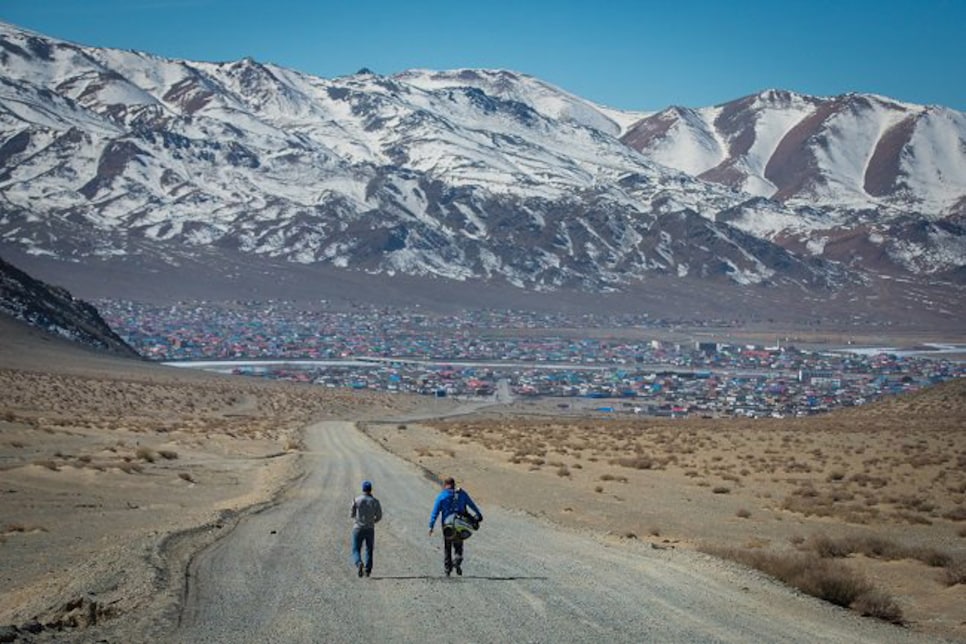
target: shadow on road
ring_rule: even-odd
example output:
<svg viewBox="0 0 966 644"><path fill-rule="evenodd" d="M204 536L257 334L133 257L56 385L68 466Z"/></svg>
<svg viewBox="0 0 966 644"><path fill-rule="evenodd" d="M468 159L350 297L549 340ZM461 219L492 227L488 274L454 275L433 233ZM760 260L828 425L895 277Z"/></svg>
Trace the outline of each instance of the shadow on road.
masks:
<svg viewBox="0 0 966 644"><path fill-rule="evenodd" d="M549 577L523 576L486 576L466 575L453 577L449 577L438 575L422 575L400 576L378 576L374 575L369 579L376 580L448 580L463 579L493 581L539 580L547 580Z"/></svg>

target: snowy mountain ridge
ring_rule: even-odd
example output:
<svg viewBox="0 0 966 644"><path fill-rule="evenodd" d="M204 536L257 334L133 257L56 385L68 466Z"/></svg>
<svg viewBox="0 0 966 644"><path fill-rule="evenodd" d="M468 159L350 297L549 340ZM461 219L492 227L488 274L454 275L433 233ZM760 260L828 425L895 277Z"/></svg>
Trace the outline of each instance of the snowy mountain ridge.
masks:
<svg viewBox="0 0 966 644"><path fill-rule="evenodd" d="M949 110L908 106L861 94L827 100L774 91L700 111L674 107L656 114L629 113L598 106L533 77L504 70L407 71L387 78L367 71L329 80L248 59L225 63L182 62L138 52L84 47L0 23L0 243L31 253L83 262L88 258L148 255L173 263L213 247L305 264L324 264L376 273L502 280L525 289L546 290L568 287L607 291L657 274L747 284L796 284L802 287L836 288L876 272L954 276L965 264L963 114Z"/></svg>
<svg viewBox="0 0 966 644"><path fill-rule="evenodd" d="M671 108L644 118L629 129L622 140L654 160L697 177L792 205L822 205L850 209L880 208L886 215L912 211L934 219L963 214L966 202L966 115L948 108L907 104L877 95L852 93L830 98L807 96L784 91L771 90L714 107L698 109Z"/></svg>

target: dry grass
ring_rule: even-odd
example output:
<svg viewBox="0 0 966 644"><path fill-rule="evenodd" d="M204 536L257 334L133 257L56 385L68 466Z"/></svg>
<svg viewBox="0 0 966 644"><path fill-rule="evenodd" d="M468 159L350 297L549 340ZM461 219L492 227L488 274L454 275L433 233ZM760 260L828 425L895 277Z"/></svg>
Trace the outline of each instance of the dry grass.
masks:
<svg viewBox="0 0 966 644"><path fill-rule="evenodd" d="M709 547L704 549L707 553L737 562L756 569L810 595L842 607L856 609L864 615L879 618L894 623L903 623L901 609L889 595L871 585L869 581L843 564L820 557L813 553L774 553L761 550Z"/></svg>
<svg viewBox="0 0 966 644"><path fill-rule="evenodd" d="M718 500L700 503L701 509L722 514L705 516L705 523L725 524L739 520L752 530L768 521L837 526L836 535L801 538L792 552L765 538L752 537L728 543L719 535L678 533L663 536L666 541L691 540L771 574L815 596L889 622L902 623L903 607L891 596L887 568L875 568L895 561L938 569L926 582L940 587L964 584L963 547L946 548L951 533L966 539L966 378L914 394L822 416L798 419L660 419L605 415L588 418L531 415L468 419L431 423L443 436L464 441L523 472L560 460L558 454L592 467L558 476L558 485L593 491L618 507L624 500L614 494L614 482L625 484L628 496L639 493L646 514L650 491L665 486L684 491L678 503L689 503L695 497L716 495ZM868 569L882 587L877 588L846 562ZM631 520L639 530L646 516ZM568 520L580 520L576 511Z"/></svg>
<svg viewBox="0 0 966 644"><path fill-rule="evenodd" d="M892 540L877 536L846 537L835 539L823 534L817 534L804 541L802 545L802 549L811 551L823 558L844 558L854 554L860 554L871 558L889 561L908 559L918 561L930 567L943 568L952 574L949 578L957 578L956 571L964 568L965 559L954 554L930 547L904 545Z"/></svg>
<svg viewBox="0 0 966 644"><path fill-rule="evenodd" d="M329 418L352 418L409 411L419 405L409 398L371 392L350 392L262 379L231 378L122 360L56 346L7 325L0 332L0 527L0 565L4 580L4 602L0 603L0 623L22 625L33 619L50 628L75 628L73 599L97 594L98 618L106 619L146 607L153 601L157 568L142 555L150 544L159 545L167 534L191 532L221 511L235 511L270 499L294 476L297 458L282 451L301 449L300 432L308 422Z"/></svg>
<svg viewBox="0 0 966 644"><path fill-rule="evenodd" d="M966 585L966 559L959 559L944 568L942 582L947 586L961 585Z"/></svg>
<svg viewBox="0 0 966 644"><path fill-rule="evenodd" d="M646 471L659 470L686 476L713 494L728 494L747 484L771 483L779 509L807 517L826 517L861 525L885 521L913 525L929 525L937 521L966 521L966 385L965 381L953 381L916 395L886 400L879 404L807 419L757 420L674 420L625 418L520 418L468 420L434 423L434 427L451 436L506 455L506 461L531 468L548 464L560 468L556 453L589 463L605 462L621 468ZM599 480L616 480L615 474L605 473Z"/></svg>
<svg viewBox="0 0 966 644"><path fill-rule="evenodd" d="M294 430L309 419L334 416L346 409L354 409L367 401L387 407L399 405L398 399L372 392L320 392L319 388L272 381L237 379L202 379L188 384L174 377L160 377L63 374L0 368L0 414L5 422L24 424L47 433L75 430L107 430L140 434L213 433L237 438L268 439L284 443L293 436Z"/></svg>

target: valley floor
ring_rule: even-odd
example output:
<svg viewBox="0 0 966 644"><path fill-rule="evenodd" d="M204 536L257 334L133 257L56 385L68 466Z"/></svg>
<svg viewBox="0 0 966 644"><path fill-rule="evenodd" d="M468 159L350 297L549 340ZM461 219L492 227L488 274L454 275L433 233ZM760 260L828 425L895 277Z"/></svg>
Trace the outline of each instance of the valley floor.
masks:
<svg viewBox="0 0 966 644"><path fill-rule="evenodd" d="M188 372L92 354L19 327L3 326L0 355L0 634L20 634L27 641L52 641L83 628L124 622L132 633L177 620L187 563L200 547L216 540L249 513L270 504L302 474L302 429L315 418L353 419L381 445L437 476L454 474L484 508L500 506L600 537L617 547L696 548L710 545L787 553L820 541L885 539L904 555L889 559L851 553L844 562L895 599L910 630L966 642L966 582L948 583L956 564L927 566L913 555L930 550L961 563L966 555L966 417L962 381L906 399L804 422L687 423L617 422L596 416L562 417L528 403L473 410L473 415L431 422L420 418L462 412L455 401L435 400L427 411L425 398L333 391L315 387Z"/></svg>

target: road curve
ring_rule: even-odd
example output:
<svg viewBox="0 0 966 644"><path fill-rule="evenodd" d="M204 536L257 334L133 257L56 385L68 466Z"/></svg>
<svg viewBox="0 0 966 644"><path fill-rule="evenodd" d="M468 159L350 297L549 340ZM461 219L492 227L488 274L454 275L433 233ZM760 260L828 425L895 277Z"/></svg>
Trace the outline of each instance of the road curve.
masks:
<svg viewBox="0 0 966 644"><path fill-rule="evenodd" d="M463 577L446 578L442 573L441 537L427 537L427 518L438 487L415 466L384 451L350 422L328 421L310 426L306 433L306 476L293 486L281 503L245 519L228 535L198 555L190 567L188 592L178 628L170 637L171 642L530 642L936 642L799 595L756 575L699 555L675 550L653 550L640 543L609 545L587 536L552 527L538 519L485 506L486 521L468 544ZM372 578L358 578L349 561L350 504L364 478L372 479L386 516L377 527L375 565ZM533 498L535 512L541 499Z"/></svg>

